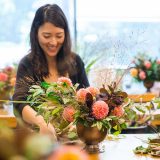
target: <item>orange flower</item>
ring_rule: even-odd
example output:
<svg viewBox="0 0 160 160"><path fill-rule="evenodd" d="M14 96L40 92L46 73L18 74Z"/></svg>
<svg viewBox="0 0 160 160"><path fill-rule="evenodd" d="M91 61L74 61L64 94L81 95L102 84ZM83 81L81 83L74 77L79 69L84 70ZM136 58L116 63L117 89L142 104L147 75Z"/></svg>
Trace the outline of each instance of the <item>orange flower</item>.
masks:
<svg viewBox="0 0 160 160"><path fill-rule="evenodd" d="M75 109L71 106L67 106L66 108L65 106L62 116L63 114L64 119L65 119L69 122L73 122L74 118L75 117L73 117L75 113Z"/></svg>
<svg viewBox="0 0 160 160"><path fill-rule="evenodd" d="M15 86L16 81L16 77L12 77L14 78L11 78L10 83L11 86Z"/></svg>
<svg viewBox="0 0 160 160"><path fill-rule="evenodd" d="M116 106L112 112L113 115L119 117L121 117L124 113L124 111L122 107L121 106L117 106L117 108Z"/></svg>
<svg viewBox="0 0 160 160"><path fill-rule="evenodd" d="M92 95L94 98L99 92L99 90L97 88L93 87L89 86L91 87L86 88Z"/></svg>
<svg viewBox="0 0 160 160"><path fill-rule="evenodd" d="M136 77L137 77L138 73L138 70L136 68L132 68L130 71L131 76Z"/></svg>
<svg viewBox="0 0 160 160"><path fill-rule="evenodd" d="M62 146L60 147L54 152L53 153L47 160L89 160L89 158L88 154L79 147L77 146Z"/></svg>
<svg viewBox="0 0 160 160"><path fill-rule="evenodd" d="M65 82L68 86L72 86L72 83L70 79L66 77L62 77L58 78L58 83L64 83Z"/></svg>
<svg viewBox="0 0 160 160"><path fill-rule="evenodd" d="M108 114L109 110L108 103L107 105L104 101L100 100L98 101L97 101L93 104L92 109L92 113L94 117L98 120L105 118Z"/></svg>
<svg viewBox="0 0 160 160"><path fill-rule="evenodd" d="M90 93L87 89L81 88L83 89L79 89L76 94L77 100L80 102L85 103L86 99L86 94L89 93Z"/></svg>

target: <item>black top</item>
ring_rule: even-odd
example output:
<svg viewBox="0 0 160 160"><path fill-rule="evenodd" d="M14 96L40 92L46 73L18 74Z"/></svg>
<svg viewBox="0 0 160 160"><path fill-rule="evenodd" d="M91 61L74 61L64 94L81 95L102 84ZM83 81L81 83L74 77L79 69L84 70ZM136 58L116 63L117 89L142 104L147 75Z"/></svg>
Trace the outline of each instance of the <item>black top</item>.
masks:
<svg viewBox="0 0 160 160"><path fill-rule="evenodd" d="M36 73L34 73L33 67L28 55L27 55L23 58L22 58L19 64L17 72L16 83L15 89L13 97L14 102L15 101L26 101L28 94L29 87L34 84L40 84L40 82L44 81L42 78L38 77ZM70 76L69 74L69 77L71 80L73 84L79 83L79 88L88 87L89 85L89 84L86 73L84 68L84 64L80 57L77 55L76 54L75 61L76 63L74 64L77 71L74 75ZM22 112L22 111L25 105L26 107L27 103L15 103L13 104L15 111L18 111L21 116Z"/></svg>

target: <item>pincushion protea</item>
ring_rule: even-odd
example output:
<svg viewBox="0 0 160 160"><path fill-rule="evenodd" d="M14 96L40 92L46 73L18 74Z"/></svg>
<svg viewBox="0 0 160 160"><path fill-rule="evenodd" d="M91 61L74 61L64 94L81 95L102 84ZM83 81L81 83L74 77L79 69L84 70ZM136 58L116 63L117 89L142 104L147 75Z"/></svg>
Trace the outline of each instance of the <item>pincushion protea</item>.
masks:
<svg viewBox="0 0 160 160"><path fill-rule="evenodd" d="M108 114L109 110L109 108L107 104L103 101L99 100L101 101L97 101L93 104L92 109L92 113L94 117L98 120L104 119Z"/></svg>

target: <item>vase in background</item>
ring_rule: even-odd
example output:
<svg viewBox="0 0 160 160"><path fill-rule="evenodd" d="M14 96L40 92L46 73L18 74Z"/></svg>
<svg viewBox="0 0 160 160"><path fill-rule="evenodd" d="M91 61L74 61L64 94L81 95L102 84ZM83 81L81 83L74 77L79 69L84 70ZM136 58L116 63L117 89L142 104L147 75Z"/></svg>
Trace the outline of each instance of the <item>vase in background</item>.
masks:
<svg viewBox="0 0 160 160"><path fill-rule="evenodd" d="M5 101L0 101L0 108L4 108L4 104L6 103L5 100L8 101L6 100L10 100L10 91L6 90L2 92L0 92L0 100L4 100Z"/></svg>
<svg viewBox="0 0 160 160"><path fill-rule="evenodd" d="M87 127L80 123L79 122L76 126L77 128L77 132L78 136L82 142L83 141L85 143L85 147L84 149L89 153L101 153L105 151L99 147L99 143L103 141L105 138L107 134L107 129L101 130L100 130L96 127Z"/></svg>
<svg viewBox="0 0 160 160"><path fill-rule="evenodd" d="M147 92L151 92L151 88L153 87L154 83L154 81L149 81L147 80L143 82L144 85L147 90Z"/></svg>

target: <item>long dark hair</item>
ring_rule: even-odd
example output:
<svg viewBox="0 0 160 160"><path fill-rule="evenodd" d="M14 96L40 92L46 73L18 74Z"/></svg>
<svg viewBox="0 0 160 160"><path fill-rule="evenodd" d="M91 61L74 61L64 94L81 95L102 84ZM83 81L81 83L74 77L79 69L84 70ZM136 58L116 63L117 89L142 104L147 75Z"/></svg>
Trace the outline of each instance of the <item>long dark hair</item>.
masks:
<svg viewBox="0 0 160 160"><path fill-rule="evenodd" d="M59 74L64 76L67 73L71 74L73 71L73 66L71 65L73 61L74 57L74 55L71 51L71 41L69 29L67 20L65 15L62 10L59 6L55 4L51 5L49 4L45 4L47 5L42 6L37 10L34 18L32 24L30 34L30 41L31 49L30 56L35 73L42 78L42 77L46 77L49 76L49 72L48 65L46 58L43 51L40 46L38 40L37 36L39 27L45 23L45 22L49 22L56 26L57 27L64 29L65 35L64 43L56 57L57 63L57 69Z"/></svg>

